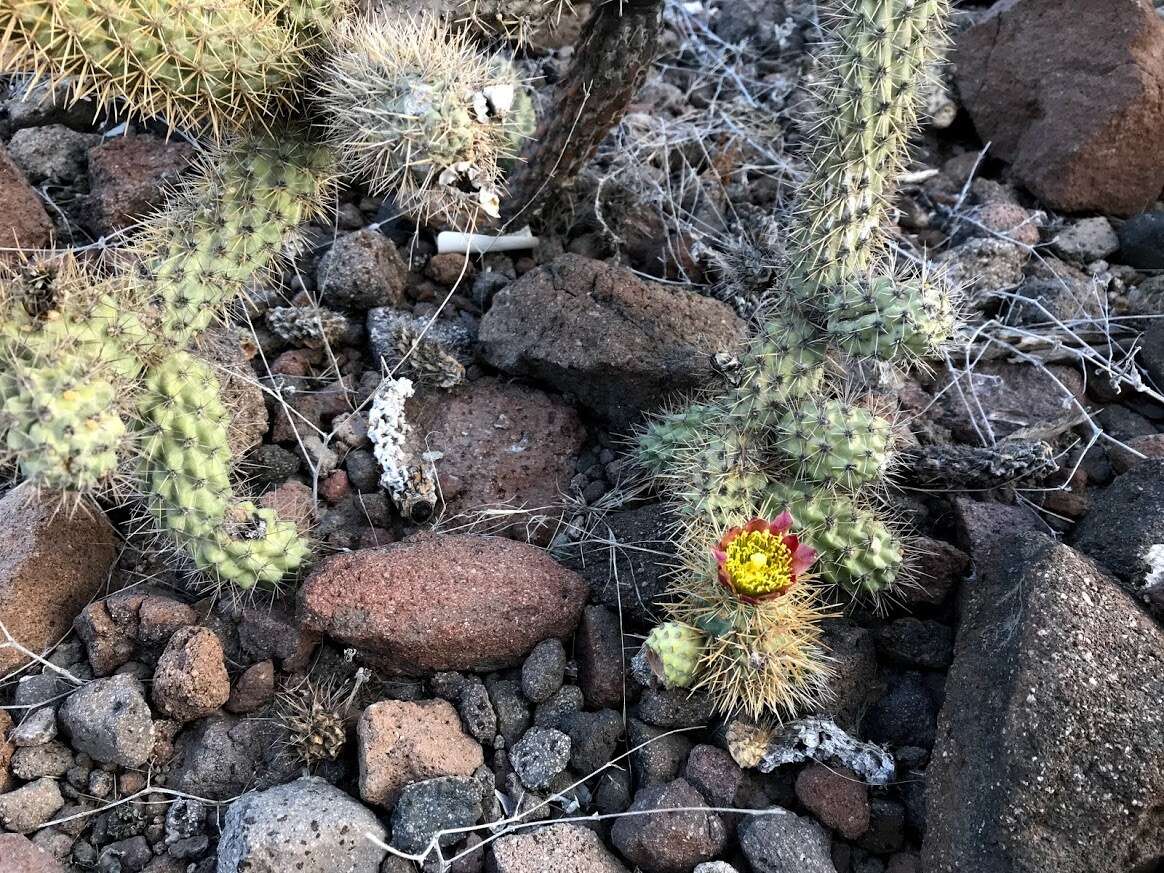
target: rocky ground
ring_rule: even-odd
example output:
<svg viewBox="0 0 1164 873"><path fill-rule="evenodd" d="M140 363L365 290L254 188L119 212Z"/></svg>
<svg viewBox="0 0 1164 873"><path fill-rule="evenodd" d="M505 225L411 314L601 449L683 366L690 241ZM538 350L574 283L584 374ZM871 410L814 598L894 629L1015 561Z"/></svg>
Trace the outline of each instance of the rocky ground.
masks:
<svg viewBox="0 0 1164 873"><path fill-rule="evenodd" d="M323 559L296 590L243 600L196 591L134 529L128 509L68 513L17 490L0 497L0 623L42 661L0 645L0 871L404 873L437 833L450 870L676 873L946 873L950 871L1109 873L1156 870L1164 855L1164 357L1164 105L1164 22L1147 3L1081 0L1067 17L1052 0L961 7L954 54L899 196L898 246L948 267L966 285L967 330L947 360L887 382L910 434L893 501L916 533L917 581L881 612L856 607L828 622L827 639L838 668L821 751L792 748L788 762L744 770L733 757L742 725L714 718L705 698L642 685L630 665L664 598L674 522L657 496L634 484L624 440L643 415L711 379L713 354L742 337L753 305L724 282L796 186L813 15L805 4L740 0L707 17L694 3L670 6L663 64L580 186L574 219L527 252L471 258L436 254L433 239L360 190L343 190L332 226L316 226L282 293L262 290L218 344L242 368L232 387L236 445L255 495L315 533ZM193 147L134 127L123 134L85 104L67 111L10 96L0 109L0 236L24 243L103 247L153 205L194 156ZM381 489L365 413L396 320L434 316L465 372L461 385L423 390L410 408L435 458L442 499L437 518L404 517ZM877 780L832 748L841 731L892 756L893 774ZM332 312L326 344L286 329L295 309ZM569 50L543 46L523 62L552 82ZM764 143L725 135L722 119L756 118L762 103Z"/></svg>

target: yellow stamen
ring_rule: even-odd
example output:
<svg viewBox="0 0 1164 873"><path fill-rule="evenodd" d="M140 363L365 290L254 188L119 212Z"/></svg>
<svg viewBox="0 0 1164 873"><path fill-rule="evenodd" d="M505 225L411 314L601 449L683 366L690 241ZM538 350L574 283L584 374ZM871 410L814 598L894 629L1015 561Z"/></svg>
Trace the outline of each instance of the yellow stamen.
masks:
<svg viewBox="0 0 1164 873"><path fill-rule="evenodd" d="M727 546L724 567L731 580L733 588L739 593L755 597L781 592L792 585L792 555L782 538L767 531L740 532Z"/></svg>

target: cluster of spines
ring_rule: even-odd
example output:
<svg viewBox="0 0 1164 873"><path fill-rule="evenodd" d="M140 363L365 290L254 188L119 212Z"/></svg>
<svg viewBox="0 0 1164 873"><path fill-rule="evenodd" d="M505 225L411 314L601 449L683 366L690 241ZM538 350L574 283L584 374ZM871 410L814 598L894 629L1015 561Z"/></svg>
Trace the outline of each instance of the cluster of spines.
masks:
<svg viewBox="0 0 1164 873"><path fill-rule="evenodd" d="M400 209L423 218L463 223L482 214L497 216L502 192L501 165L515 157L521 143L533 130L533 105L511 64L502 56L482 53L464 32L456 32L435 17L404 17L381 14L338 26L333 36L333 52L321 74L315 101L325 119L325 132L346 171L366 181L373 192L393 194Z"/></svg>
<svg viewBox="0 0 1164 873"><path fill-rule="evenodd" d="M214 136L245 127L264 125L294 101L310 44L279 20L286 11L283 3L261 3L244 0L8 0L0 6L0 53L16 68L31 69L38 79L70 85L75 100L92 95L106 105L121 97L126 111L135 118L162 116L173 126L189 130L209 130ZM295 2L305 15L311 3Z"/></svg>

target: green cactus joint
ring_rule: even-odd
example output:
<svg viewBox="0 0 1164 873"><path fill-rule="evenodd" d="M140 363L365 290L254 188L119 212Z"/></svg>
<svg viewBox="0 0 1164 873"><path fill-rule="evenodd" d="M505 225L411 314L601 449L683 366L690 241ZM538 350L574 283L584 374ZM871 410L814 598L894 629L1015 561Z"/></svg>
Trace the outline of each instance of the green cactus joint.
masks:
<svg viewBox="0 0 1164 873"><path fill-rule="evenodd" d="M902 572L904 563L901 543L890 528L870 509L860 505L850 497L804 484L790 485L772 482L759 503L768 514L784 509L791 511L804 533L804 537L818 552L815 570L821 581L839 588L853 597L875 600L891 590Z"/></svg>
<svg viewBox="0 0 1164 873"><path fill-rule="evenodd" d="M259 509L247 502L234 503L230 479L230 455L227 432L229 416L221 401L219 383L209 365L182 351L165 359L148 372L138 409L144 425L141 443L142 473L147 485L147 502L154 519L189 551L197 567L244 590L259 584L274 584L300 565L310 552L293 522L280 520L272 509Z"/></svg>
<svg viewBox="0 0 1164 873"><path fill-rule="evenodd" d="M827 309L829 316L825 331L830 340L851 357L890 360L911 356L922 358L936 353L953 333L955 318L951 295L943 288L922 278L883 276L873 276L864 280L848 282L831 291Z"/></svg>
<svg viewBox="0 0 1164 873"><path fill-rule="evenodd" d="M113 476L118 466L118 453L127 434L127 428L117 410L117 389L111 382L85 374L84 362L62 357L53 366L29 369L13 377L16 390L4 400L0 416L9 421L23 423L7 429L6 448L18 460L22 476L40 486L56 489L86 491L98 488Z"/></svg>
<svg viewBox="0 0 1164 873"><path fill-rule="evenodd" d="M285 138L249 137L236 141L207 159L192 183L176 193L167 209L148 225L134 247L144 256L140 270L160 302L160 327L167 339L184 345L224 313L225 308L242 297L251 283L271 275L297 239L297 226L317 213L334 174L329 153L291 135Z"/></svg>
<svg viewBox="0 0 1164 873"><path fill-rule="evenodd" d="M892 428L890 422L861 407L834 400L801 403L788 411L778 424L775 448L795 464L795 475L823 486L839 486L850 491L883 480L888 465Z"/></svg>
<svg viewBox="0 0 1164 873"><path fill-rule="evenodd" d="M668 688L689 688L696 679L700 659L704 650L705 635L695 628L673 621L658 625L649 634L644 644L647 662L655 676Z"/></svg>
<svg viewBox="0 0 1164 873"><path fill-rule="evenodd" d="M120 96L129 115L135 118L163 117L175 128L190 130L208 129L215 136L251 126L261 126L292 104L310 45L296 40L293 32L280 24L276 11L264 12L254 0L8 0L0 6L0 56L7 57L9 69L32 69L37 79L69 84L74 100L91 95L107 105Z"/></svg>

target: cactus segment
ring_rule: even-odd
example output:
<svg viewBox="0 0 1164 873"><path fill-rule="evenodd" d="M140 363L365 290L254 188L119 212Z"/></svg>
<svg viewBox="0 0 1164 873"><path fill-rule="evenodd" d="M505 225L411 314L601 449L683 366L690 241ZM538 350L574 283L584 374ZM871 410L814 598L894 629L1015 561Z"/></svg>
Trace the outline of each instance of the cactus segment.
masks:
<svg viewBox="0 0 1164 873"><path fill-rule="evenodd" d="M280 25L276 12L262 12L253 0L95 0L6 0L0 7L0 56L7 57L9 69L27 69L53 84L69 83L74 99L92 95L105 104L122 97L127 114L135 118L163 117L174 128L193 130L208 128L214 136L245 127L261 126L292 103L309 45L297 42L290 30Z"/></svg>
<svg viewBox="0 0 1164 873"><path fill-rule="evenodd" d="M837 400L807 401L785 413L778 426L774 447L795 465L795 475L823 486L838 486L850 491L878 482L884 477L888 465L892 430L891 423L866 409Z"/></svg>
<svg viewBox="0 0 1164 873"><path fill-rule="evenodd" d="M683 450L703 444L710 436L713 422L723 414L710 404L695 404L684 409L656 417L636 436L635 457L640 467L653 476L660 477L675 464Z"/></svg>
<svg viewBox="0 0 1164 873"><path fill-rule="evenodd" d="M904 562L901 543L888 526L870 509L841 494L824 492L808 486L771 483L760 503L761 511L768 514L789 510L803 531L803 540L818 551L815 569L822 581L839 587L853 597L866 597L874 600L891 590L902 571Z"/></svg>
<svg viewBox="0 0 1164 873"><path fill-rule="evenodd" d="M318 214L333 175L328 153L291 137L242 138L206 160L194 181L175 195L166 209L151 219L135 248L143 256L141 271L160 311L160 328L167 340L180 346L205 329L230 304L243 295L251 283L270 275L296 240L298 224Z"/></svg>
<svg viewBox="0 0 1164 873"><path fill-rule="evenodd" d="M648 664L655 675L666 688L687 688L694 682L706 638L699 630L676 622L667 622L653 628L644 644Z"/></svg>
<svg viewBox="0 0 1164 873"><path fill-rule="evenodd" d="M70 491L92 491L107 483L117 470L120 450L128 430L118 411L118 390L116 384L93 373L88 362L70 354L39 367L22 367L4 380L8 387L0 393L4 397L0 412L0 430L6 431L5 448L17 459L23 477L38 486Z"/></svg>
<svg viewBox="0 0 1164 873"><path fill-rule="evenodd" d="M819 87L821 110L809 158L811 173L799 204L799 219L792 235L792 287L801 298L811 298L820 292L872 271L883 254L884 236L881 232L909 135L916 129L920 106L920 85L945 41L946 0L838 0L828 44L822 54L826 64Z"/></svg>
<svg viewBox="0 0 1164 873"><path fill-rule="evenodd" d="M737 385L730 395L729 406L734 418L751 431L771 427L776 416L791 403L801 400L819 391L825 376L825 350L812 325L802 319L793 316L767 322L756 337L750 340L740 357L740 374Z"/></svg>
<svg viewBox="0 0 1164 873"><path fill-rule="evenodd" d="M822 647L820 622L828 613L820 607L810 586L796 586L782 596L756 603L744 603L719 584L692 592L671 610L676 621L688 626L708 630L698 670L691 687L708 691L718 711L725 714L743 713L756 718L767 711L789 718L804 709L821 705L828 698L828 681L832 671Z"/></svg>
<svg viewBox="0 0 1164 873"><path fill-rule="evenodd" d="M138 406L143 428L141 443L142 476L146 480L148 509L156 521L188 552L197 567L244 590L260 585L272 585L302 565L310 550L292 522L281 520L272 510L256 508L251 502L235 502L230 482L230 455L227 432L229 416L219 396L220 385L209 365L184 351L166 358L148 372Z"/></svg>
<svg viewBox="0 0 1164 873"><path fill-rule="evenodd" d="M919 279L901 279L891 276L875 276L863 281L849 281L829 293L828 318L825 331L830 339L849 356L890 360L903 357L924 358L936 354L952 337L955 323L954 308L947 290L938 284Z"/></svg>
<svg viewBox="0 0 1164 873"><path fill-rule="evenodd" d="M516 155L520 142L533 131L532 103L510 62L498 55L485 55L473 46L466 32L455 33L434 17L415 18L382 14L337 27L333 54L323 71L316 101L326 119L326 136L340 157L342 168L367 182L374 193L392 193L399 207L422 218L454 222L481 214L497 217L502 191L499 166Z"/></svg>

